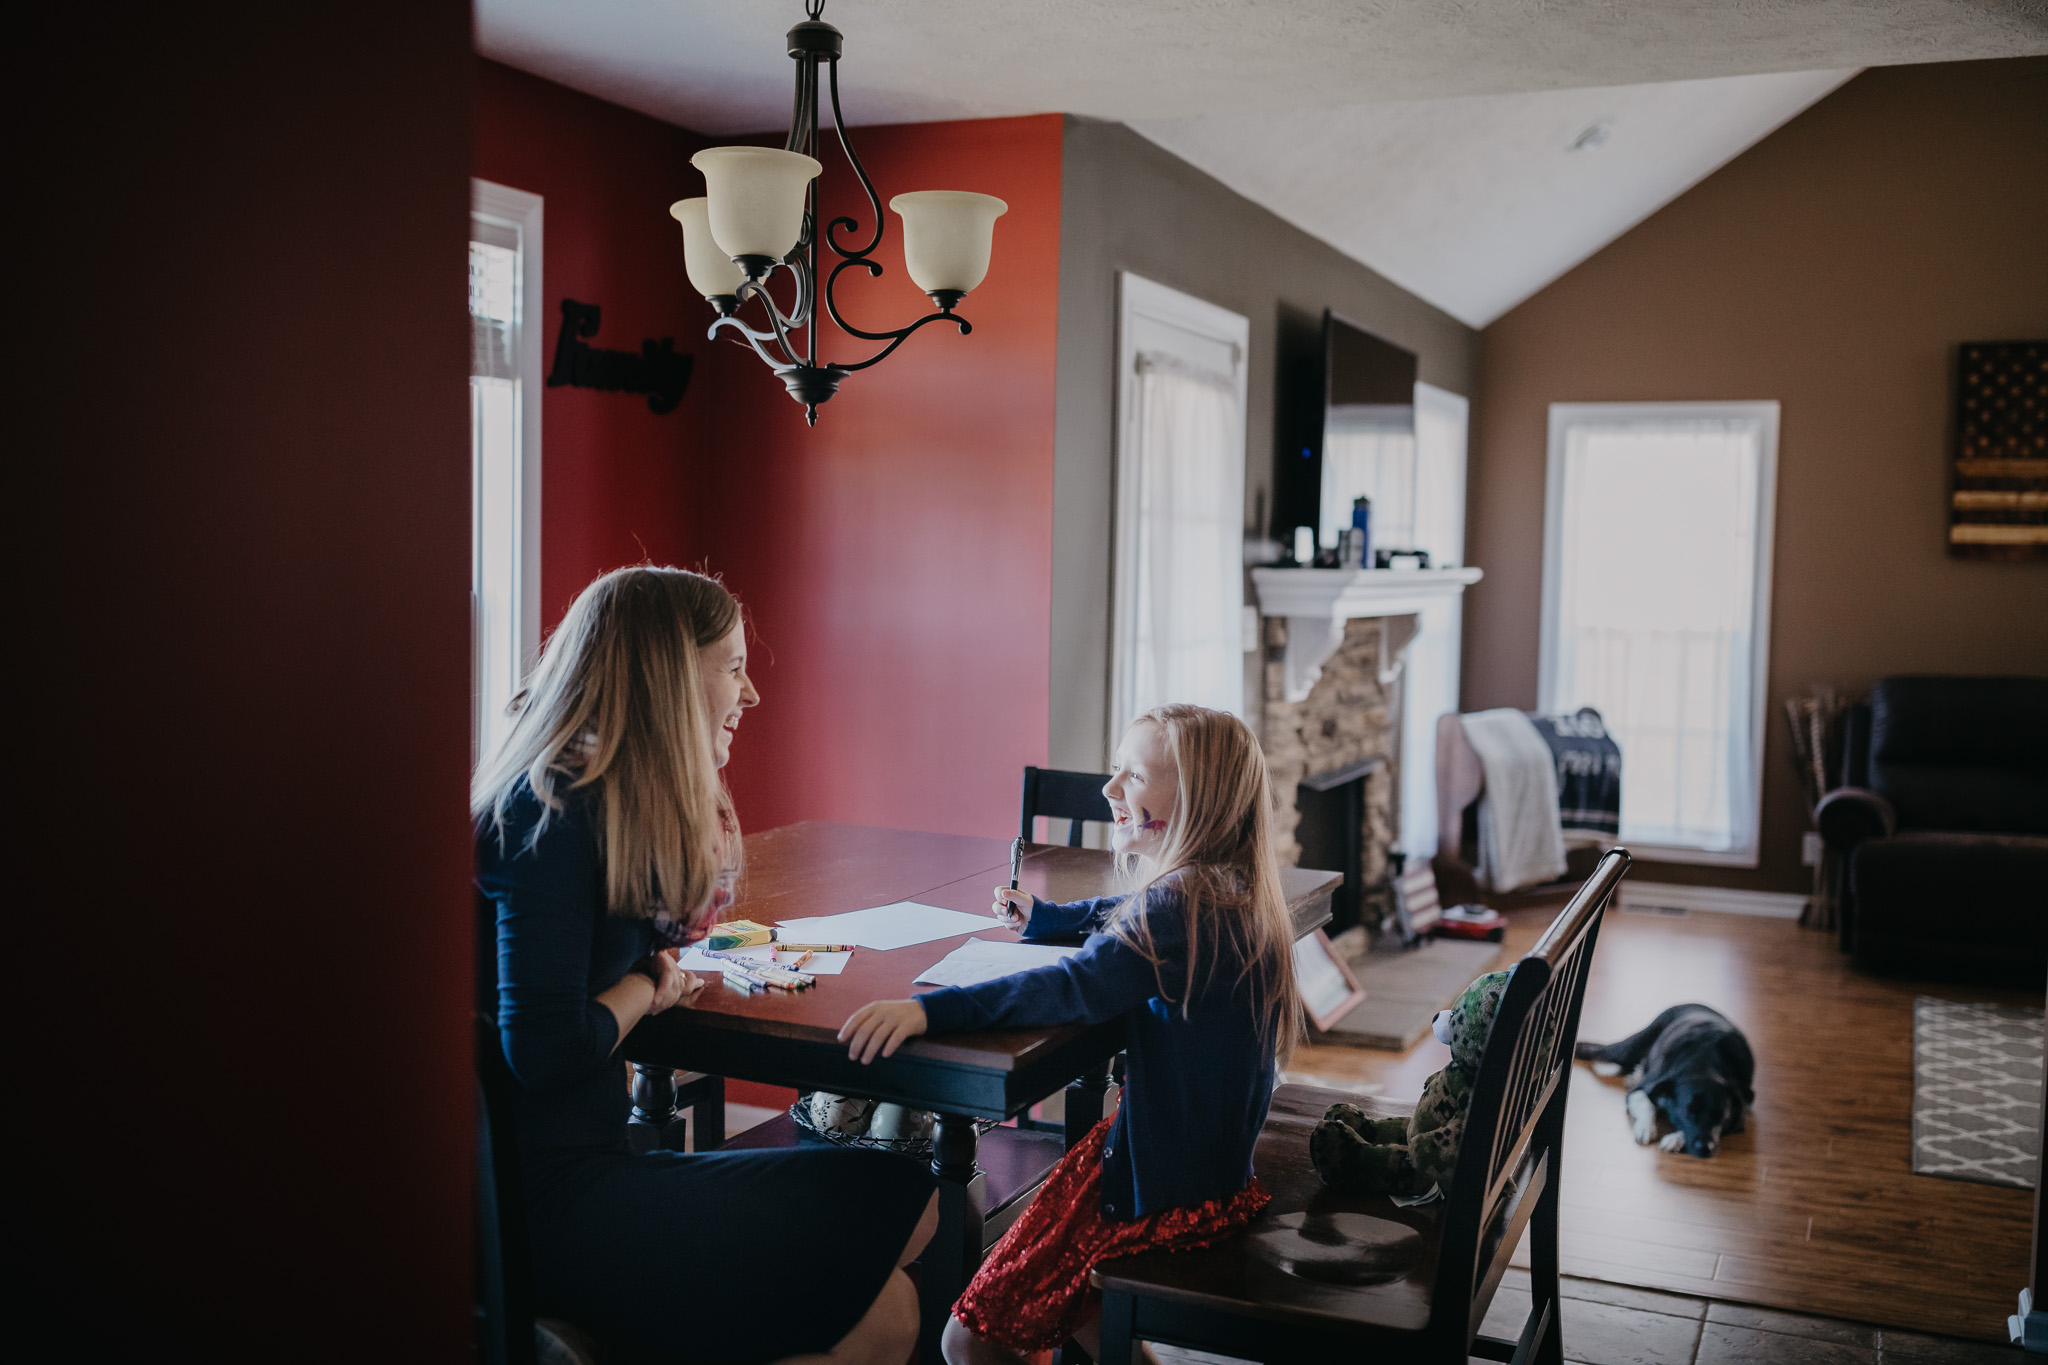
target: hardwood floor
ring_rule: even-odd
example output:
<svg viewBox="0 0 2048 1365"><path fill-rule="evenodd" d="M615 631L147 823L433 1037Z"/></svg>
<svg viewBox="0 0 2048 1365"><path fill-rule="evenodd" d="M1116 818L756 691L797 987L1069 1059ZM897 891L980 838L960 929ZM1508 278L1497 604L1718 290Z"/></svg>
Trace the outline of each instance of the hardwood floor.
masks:
<svg viewBox="0 0 2048 1365"><path fill-rule="evenodd" d="M1617 911L1608 916L1595 953L1580 1037L1605 1042L1633 1033L1667 1005L1695 1000L1717 1007L1745 1030L1758 1060L1757 1099L1745 1133L1728 1138L1714 1158L1703 1160L1634 1145L1623 1110L1621 1081L1598 1078L1582 1063L1573 1076L1563 1160L1561 1254L1567 1275L1955 1336L1999 1339L2027 1276L2032 1192L1918 1176L1910 1170L1913 1000L1916 995L2039 1005L2038 993L1876 978L1852 970L1829 935L1801 929L1789 921L1720 914ZM1448 1049L1427 1038L1404 1055L1317 1045L1298 1050L1291 1070L1383 1085L1387 1094L1410 1097L1448 1059ZM1503 967L1531 945L1554 911L1530 908L1512 913Z"/></svg>

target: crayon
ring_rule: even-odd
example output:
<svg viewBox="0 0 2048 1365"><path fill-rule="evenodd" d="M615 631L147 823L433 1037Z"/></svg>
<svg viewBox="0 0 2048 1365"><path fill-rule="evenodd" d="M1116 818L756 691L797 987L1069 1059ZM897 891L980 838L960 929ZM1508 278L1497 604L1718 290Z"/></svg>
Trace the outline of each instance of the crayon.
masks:
<svg viewBox="0 0 2048 1365"><path fill-rule="evenodd" d="M781 951L838 952L852 951L856 945L847 944L803 943L799 944L787 943L777 943L777 948Z"/></svg>
<svg viewBox="0 0 2048 1365"><path fill-rule="evenodd" d="M800 955L793 963L783 964L776 964L792 970L802 967L813 959L814 953L810 950L803 950Z"/></svg>
<svg viewBox="0 0 2048 1365"><path fill-rule="evenodd" d="M765 984L748 974L730 970L720 972L721 978L725 985L750 995L765 989Z"/></svg>

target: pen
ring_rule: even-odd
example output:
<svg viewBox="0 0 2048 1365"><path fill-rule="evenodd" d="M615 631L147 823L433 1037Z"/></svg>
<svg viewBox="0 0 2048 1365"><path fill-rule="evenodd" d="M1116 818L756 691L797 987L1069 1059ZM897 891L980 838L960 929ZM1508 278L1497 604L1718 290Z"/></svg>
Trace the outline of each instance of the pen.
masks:
<svg viewBox="0 0 2048 1365"><path fill-rule="evenodd" d="M805 943L779 943L775 946L781 951L832 952L852 951L855 945L850 944Z"/></svg>
<svg viewBox="0 0 2048 1365"><path fill-rule="evenodd" d="M1011 866L1010 889L1015 890L1019 889L1019 881L1024 848L1024 840L1021 835L1013 841L1011 853Z"/></svg>

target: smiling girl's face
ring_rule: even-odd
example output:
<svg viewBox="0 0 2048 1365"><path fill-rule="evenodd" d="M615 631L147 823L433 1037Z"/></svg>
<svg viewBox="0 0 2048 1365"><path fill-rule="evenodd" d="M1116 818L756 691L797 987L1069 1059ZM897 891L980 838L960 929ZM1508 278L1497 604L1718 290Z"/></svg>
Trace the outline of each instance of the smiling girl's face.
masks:
<svg viewBox="0 0 2048 1365"><path fill-rule="evenodd" d="M746 672L746 643L743 622L738 624L721 640L703 650L701 655L707 710L713 724L713 743L715 766L724 768L729 760L732 739L743 710L756 704L760 698Z"/></svg>
<svg viewBox="0 0 2048 1365"><path fill-rule="evenodd" d="M1154 855L1163 847L1165 831L1177 800L1178 770L1168 749L1164 731L1155 722L1141 720L1129 727L1115 755L1115 770L1103 790L1113 814L1111 846L1118 853Z"/></svg>

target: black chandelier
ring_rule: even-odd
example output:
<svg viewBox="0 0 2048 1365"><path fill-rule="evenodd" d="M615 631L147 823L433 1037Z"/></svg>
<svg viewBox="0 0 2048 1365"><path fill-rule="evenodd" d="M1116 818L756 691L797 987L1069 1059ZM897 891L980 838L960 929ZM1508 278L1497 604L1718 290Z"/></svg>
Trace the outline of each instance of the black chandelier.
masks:
<svg viewBox="0 0 2048 1365"><path fill-rule="evenodd" d="M898 194L889 205L903 220L905 263L910 276L938 309L894 331L870 331L850 324L841 313L833 292L840 274L855 265L878 277L884 267L872 258L883 237L882 203L852 147L840 106L837 76L843 34L820 18L825 0L806 0L807 19L787 32L787 51L797 64L794 110L785 148L709 147L691 158L706 179L706 196L675 202L669 212L682 225L688 278L720 314L706 334L714 340L722 329L737 331L805 407L808 424L848 374L876 365L924 325L946 320L968 334L972 325L953 311L987 273L995 218L1008 210L1004 201L982 193L940 190ZM843 151L868 198L874 219L872 234L858 247L840 239L839 233L859 234L859 222L850 215L833 218L821 238L839 258L819 284L817 209L820 66L826 69L835 129ZM845 363L819 361L816 305L821 293L826 311L841 331L860 340L887 343L866 359ZM779 307L768 286L779 269L793 278L793 301L787 310ZM750 300L758 300L769 327L749 326L738 314Z"/></svg>

